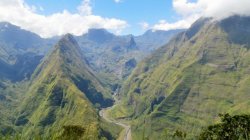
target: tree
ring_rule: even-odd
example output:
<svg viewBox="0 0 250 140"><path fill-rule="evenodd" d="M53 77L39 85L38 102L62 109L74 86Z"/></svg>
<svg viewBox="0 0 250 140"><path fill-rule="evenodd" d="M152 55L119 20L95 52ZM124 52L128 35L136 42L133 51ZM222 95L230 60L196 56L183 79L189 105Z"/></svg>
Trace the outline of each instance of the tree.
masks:
<svg viewBox="0 0 250 140"><path fill-rule="evenodd" d="M60 135L58 139L65 140L76 140L80 139L84 136L85 132L85 128L81 127L82 126L69 125L67 126L63 126L63 132L61 136Z"/></svg>
<svg viewBox="0 0 250 140"><path fill-rule="evenodd" d="M183 140L186 138L186 133L180 130L176 130L173 135L173 137L174 139Z"/></svg>
<svg viewBox="0 0 250 140"><path fill-rule="evenodd" d="M231 116L228 114L222 114L218 115L221 117L221 123L209 126L205 129L202 132L199 136L199 139L202 140L243 140L249 140L250 136L250 115L239 115Z"/></svg>

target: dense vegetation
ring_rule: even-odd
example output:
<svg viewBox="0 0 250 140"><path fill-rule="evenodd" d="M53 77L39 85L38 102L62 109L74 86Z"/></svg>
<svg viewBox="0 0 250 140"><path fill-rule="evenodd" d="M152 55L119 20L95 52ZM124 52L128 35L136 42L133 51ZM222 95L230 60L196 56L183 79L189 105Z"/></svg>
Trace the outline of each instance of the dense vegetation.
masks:
<svg viewBox="0 0 250 140"><path fill-rule="evenodd" d="M238 115L232 116L228 114L222 114L220 115L221 119L221 122L217 124L209 126L205 129L202 132L199 137L200 140L249 140L250 138L250 115Z"/></svg>
<svg viewBox="0 0 250 140"><path fill-rule="evenodd" d="M78 133L78 127L70 127L73 126L80 125L85 130L84 137L88 137L92 139L98 139L102 137L113 139L117 136L120 130L118 126L108 123L99 118L98 113L98 107L103 107L112 105L113 101L107 89L103 87L98 78L96 77L88 66L83 56L77 43L71 35L65 35L57 44L52 51L35 70L29 83L28 80L25 88L23 85L24 91L20 90L23 97L17 98L17 100L22 100L17 102L13 99L13 103L1 101L1 105L6 108L11 109L7 106L11 104L13 110L9 112L6 110L1 111L0 113L9 113L9 115L5 114L6 118L2 118L6 124L1 126L2 134L20 134L21 139L26 139L40 137L46 138L51 137L52 134L57 136L61 133L68 133L68 129L77 131L71 133ZM8 96L7 91L4 91L5 94L0 94L3 100L7 100L5 96ZM6 85L3 82L2 86ZM5 89L9 90L10 88Z"/></svg>
<svg viewBox="0 0 250 140"><path fill-rule="evenodd" d="M234 16L219 22L208 19L201 19L194 23L191 28L172 39L167 45L160 48L138 65L132 74L124 84L120 93L121 104L109 113L116 118L126 118L131 119L132 129L134 139L141 139L143 133L150 139L156 139L166 128L169 133L173 133L176 130L181 130L187 133L187 138L193 138L196 134L200 132L202 127L212 124L218 118L217 114L222 113L229 113L233 114L250 113L249 88L250 79L249 75L250 57L249 45L250 33L249 34L250 17L245 17ZM233 35L239 39L235 39L229 38ZM246 36L242 37L239 33L240 32Z"/></svg>

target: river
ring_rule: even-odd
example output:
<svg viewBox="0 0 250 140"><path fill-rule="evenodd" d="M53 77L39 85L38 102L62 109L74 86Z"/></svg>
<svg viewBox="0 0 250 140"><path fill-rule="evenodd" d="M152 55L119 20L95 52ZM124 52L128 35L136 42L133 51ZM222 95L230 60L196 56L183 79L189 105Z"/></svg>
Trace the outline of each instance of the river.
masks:
<svg viewBox="0 0 250 140"><path fill-rule="evenodd" d="M131 131L131 126L129 124L125 123L121 120L116 120L107 115L108 110L110 110L116 106L119 102L119 101L116 97L116 96L118 92L118 90L116 90L113 96L113 98L115 101L114 105L112 107L104 108L99 111L99 116L101 117L108 122L113 123L120 126L124 128L124 129L121 133L119 138L122 140L132 140Z"/></svg>

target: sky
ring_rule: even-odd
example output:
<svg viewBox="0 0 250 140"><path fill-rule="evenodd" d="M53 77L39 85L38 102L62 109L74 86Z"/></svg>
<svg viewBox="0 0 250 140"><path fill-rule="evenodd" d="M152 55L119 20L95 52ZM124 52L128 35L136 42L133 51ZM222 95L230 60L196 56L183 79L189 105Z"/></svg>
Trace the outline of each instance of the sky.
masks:
<svg viewBox="0 0 250 140"><path fill-rule="evenodd" d="M156 24L159 20L163 19L167 19L170 21L174 22L178 17L175 13L174 9L172 7L172 0L91 0L90 5L92 9L92 15L99 15L103 17L120 19L126 21L127 25L126 31L124 30L123 34L140 34L144 32L147 26L146 23L151 25ZM77 12L77 7L81 4L82 0L71 0L69 3L69 0L52 0L54 1L48 0L25 0L29 5L33 5L37 7L42 7L42 11L37 10L41 14L49 15L57 12L66 9L70 12L75 13ZM142 27L144 23L144 29Z"/></svg>
<svg viewBox="0 0 250 140"><path fill-rule="evenodd" d="M147 29L158 30L182 29L190 27L194 21L201 17L212 17L217 20L219 20L235 14L250 16L250 0L0 0L0 21L6 21L25 29L36 33L45 38L70 33L77 35L81 35L87 32L91 28L104 28L116 34L131 34L138 35L144 33Z"/></svg>

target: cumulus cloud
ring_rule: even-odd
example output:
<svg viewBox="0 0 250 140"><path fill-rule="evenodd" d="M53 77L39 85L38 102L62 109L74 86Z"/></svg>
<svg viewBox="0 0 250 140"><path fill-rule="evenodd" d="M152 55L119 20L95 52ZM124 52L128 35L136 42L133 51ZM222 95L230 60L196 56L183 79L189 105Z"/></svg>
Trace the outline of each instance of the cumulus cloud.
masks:
<svg viewBox="0 0 250 140"><path fill-rule="evenodd" d="M143 30L145 30L149 29L150 26L149 25L147 22L143 22L139 23L139 24Z"/></svg>
<svg viewBox="0 0 250 140"><path fill-rule="evenodd" d="M165 20L160 20L159 23L158 23L153 26L153 30L167 30L180 29L184 29L189 28L192 23L200 17L197 15L193 15L195 16L191 16L173 23L170 23Z"/></svg>
<svg viewBox="0 0 250 140"><path fill-rule="evenodd" d="M80 35L87 32L89 28L104 28L112 31L117 33L121 31L128 26L126 21L114 18L106 18L92 14L92 8L90 5L90 0L83 0L81 5L77 8L79 13L72 13L66 10L56 13L47 16L35 13L36 9L32 6L27 5L23 0L0 0L0 21L7 21L12 23L24 29L29 30L38 34L43 37L51 37L57 35L62 35L67 33L71 33L75 35Z"/></svg>
<svg viewBox="0 0 250 140"><path fill-rule="evenodd" d="M155 26L154 24L153 29L158 30L165 30L174 29L187 28L196 20L201 17L211 17L217 20L219 20L228 17L232 15L239 15L250 16L250 10L249 6L250 4L250 0L197 0L196 2L192 2L187 0L173 0L173 7L176 12L181 18L182 19L176 22L170 23L166 21L159 21Z"/></svg>
<svg viewBox="0 0 250 140"><path fill-rule="evenodd" d="M199 14L202 16L209 17L213 17L217 19L221 19L235 14L242 15L250 15L250 10L249 6L250 4L250 0L199 0L196 2L190 2L187 0L173 0L173 6L176 11L180 14L186 16L186 15Z"/></svg>
<svg viewBox="0 0 250 140"><path fill-rule="evenodd" d="M80 6L77 8L81 15L91 15L92 13L92 8L90 4L90 0L83 0Z"/></svg>

